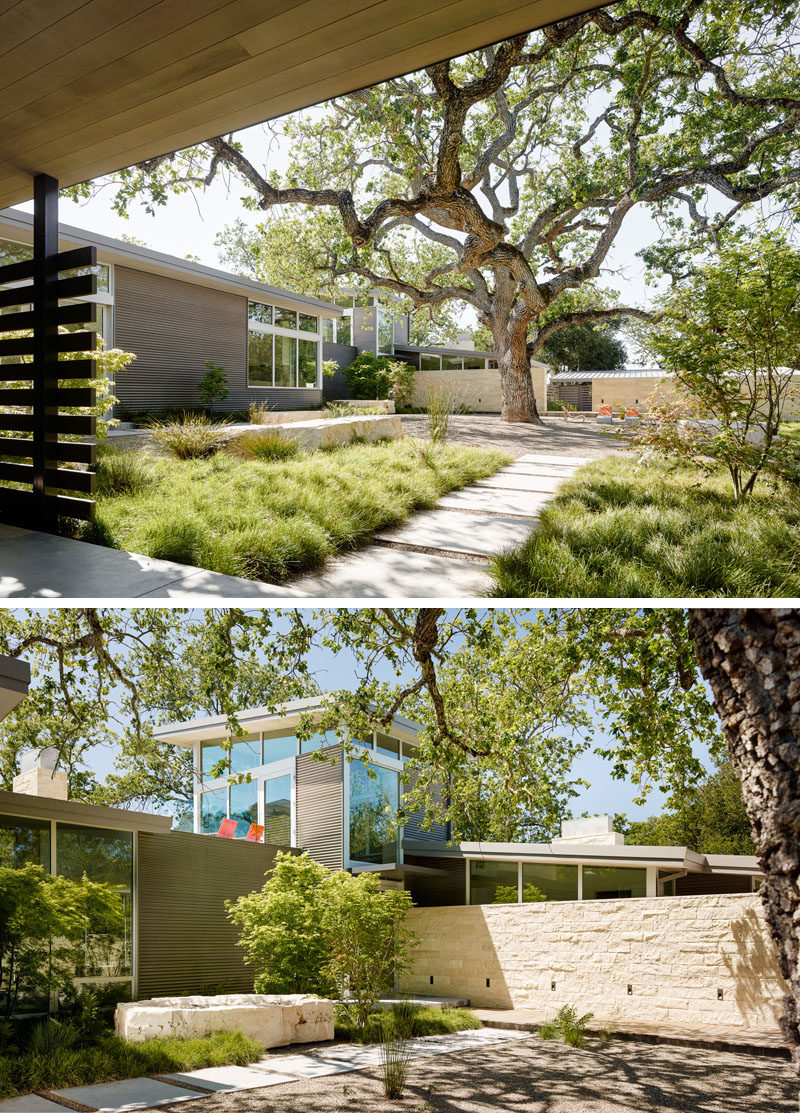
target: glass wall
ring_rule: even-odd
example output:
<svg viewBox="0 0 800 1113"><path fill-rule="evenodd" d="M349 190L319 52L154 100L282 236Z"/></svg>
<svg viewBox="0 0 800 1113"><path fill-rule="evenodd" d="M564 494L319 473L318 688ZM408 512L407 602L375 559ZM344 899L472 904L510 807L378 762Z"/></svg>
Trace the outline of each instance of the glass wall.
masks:
<svg viewBox="0 0 800 1113"><path fill-rule="evenodd" d="M202 833L216 835L223 819L227 818L227 787L221 787L216 789L204 791L201 796L201 818L200 828Z"/></svg>
<svg viewBox="0 0 800 1113"><path fill-rule="evenodd" d="M133 833L58 823L56 837L56 872L74 881L80 881L84 875L91 881L110 885L118 895L119 903L116 916L87 924L82 948L76 966L76 977L111 980L132 976L132 936Z"/></svg>
<svg viewBox="0 0 800 1113"><path fill-rule="evenodd" d="M263 763L265 764L293 757L298 754L298 741L295 735L284 730L263 732Z"/></svg>
<svg viewBox="0 0 800 1113"><path fill-rule="evenodd" d="M518 903L518 862L473 861L469 862L470 870L470 904L475 905L498 903Z"/></svg>
<svg viewBox="0 0 800 1113"><path fill-rule="evenodd" d="M316 316L258 302L248 302L248 386L256 387L316 388L320 338L320 321Z"/></svg>
<svg viewBox="0 0 800 1113"><path fill-rule="evenodd" d="M254 779L248 782L237 783L230 786L230 818L237 821L234 837L241 840L246 837L252 824L258 824L258 781Z"/></svg>
<svg viewBox="0 0 800 1113"><path fill-rule="evenodd" d="M397 771L386 769L371 763L367 767L360 760L349 761L349 785L350 795L349 818L349 855L352 861L374 863L396 862L398 858L398 831L394 822L399 805L399 775Z"/></svg>
<svg viewBox="0 0 800 1113"><path fill-rule="evenodd" d="M646 896L646 870L621 867L600 867L583 865L583 899L608 899Z"/></svg>
<svg viewBox="0 0 800 1113"><path fill-rule="evenodd" d="M578 900L578 867L574 866L531 863L522 863L522 902Z"/></svg>
<svg viewBox="0 0 800 1113"><path fill-rule="evenodd" d="M31 864L39 865L46 871L50 870L50 854L51 826L49 822L17 817L0 816L0 866L16 868Z"/></svg>
<svg viewBox="0 0 800 1113"><path fill-rule="evenodd" d="M394 316L391 310L379 307L378 312L377 345L378 349L377 355L392 355L394 352Z"/></svg>
<svg viewBox="0 0 800 1113"><path fill-rule="evenodd" d="M232 773L241 773L246 772L261 764L261 737L259 732L243 738L236 739L232 743L230 755L230 765Z"/></svg>
<svg viewBox="0 0 800 1113"><path fill-rule="evenodd" d="M224 748L223 740L213 740L201 743L201 776L203 781L214 780L227 775L229 767L229 751Z"/></svg>
<svg viewBox="0 0 800 1113"><path fill-rule="evenodd" d="M292 820L291 807L291 775L268 779L264 783L264 816L265 840L267 844L284 845L291 845Z"/></svg>

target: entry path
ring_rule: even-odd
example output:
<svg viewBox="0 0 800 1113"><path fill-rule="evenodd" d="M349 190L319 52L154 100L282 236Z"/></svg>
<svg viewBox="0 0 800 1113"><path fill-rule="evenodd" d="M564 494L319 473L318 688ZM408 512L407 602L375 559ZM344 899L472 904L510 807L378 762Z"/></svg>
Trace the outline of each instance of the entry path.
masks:
<svg viewBox="0 0 800 1113"><path fill-rule="evenodd" d="M295 1081L366 1069L381 1065L380 1045L335 1044L310 1050L271 1053L247 1067L233 1066L209 1068L152 1077L144 1077L48 1091L45 1095L25 1095L0 1102L0 1113L64 1113L64 1109L81 1110L85 1113L127 1113L134 1110L148 1110L159 1106L202 1099L213 1094L238 1092L269 1087ZM486 1048L507 1042L529 1039L530 1033L511 1029L484 1028L443 1035L417 1038L408 1041L412 1059Z"/></svg>
<svg viewBox="0 0 800 1113"><path fill-rule="evenodd" d="M493 475L442 497L434 509L417 514L399 527L380 530L374 535L374 543L355 554L330 560L322 572L291 581L291 591L300 595L357 598L438 598L488 595L494 583L486 568L490 556L523 543L536 526L541 509L550 501L561 483L588 461L578 457L528 453Z"/></svg>

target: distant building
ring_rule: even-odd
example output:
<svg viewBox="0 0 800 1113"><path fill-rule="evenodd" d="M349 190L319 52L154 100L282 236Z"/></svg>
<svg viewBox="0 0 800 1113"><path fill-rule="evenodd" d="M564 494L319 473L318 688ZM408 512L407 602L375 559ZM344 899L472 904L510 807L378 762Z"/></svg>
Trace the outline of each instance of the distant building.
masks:
<svg viewBox="0 0 800 1113"><path fill-rule="evenodd" d="M660 368L603 370L583 372L565 371L550 375L548 387L548 400L561 401L574 405L578 411L596 412L600 406L613 405L635 406L640 409L646 408L650 398L656 391L660 397L667 397L671 392L671 374Z"/></svg>

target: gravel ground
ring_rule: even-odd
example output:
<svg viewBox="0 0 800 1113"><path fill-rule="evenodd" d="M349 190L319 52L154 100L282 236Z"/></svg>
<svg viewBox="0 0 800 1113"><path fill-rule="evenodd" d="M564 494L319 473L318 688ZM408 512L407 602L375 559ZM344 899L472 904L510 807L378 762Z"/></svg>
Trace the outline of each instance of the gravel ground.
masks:
<svg viewBox="0 0 800 1113"><path fill-rule="evenodd" d="M503 422L498 415L458 415L451 418L449 442L502 450L515 457L528 453L552 453L556 455L571 455L593 459L624 450L615 437L609 436L609 426L588 418L584 421L558 418L545 418L543 426ZM428 419L426 414L402 415L402 427L407 434L422 439L428 439Z"/></svg>
<svg viewBox="0 0 800 1113"><path fill-rule="evenodd" d="M162 1107L178 1113L190 1107L195 1113L490 1113L704 1113L797 1113L798 1080L785 1060L660 1045L614 1042L579 1050L534 1038L496 1048L412 1060L406 1095L398 1102L384 1099L378 1070L353 1072L227 1095L216 1094L187 1107L178 1104Z"/></svg>

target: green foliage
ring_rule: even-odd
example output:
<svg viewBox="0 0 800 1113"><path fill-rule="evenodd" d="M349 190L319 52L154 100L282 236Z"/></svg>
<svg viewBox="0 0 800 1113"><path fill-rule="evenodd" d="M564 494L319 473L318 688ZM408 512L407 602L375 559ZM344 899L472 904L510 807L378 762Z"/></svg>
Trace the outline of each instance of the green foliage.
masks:
<svg viewBox="0 0 800 1113"><path fill-rule="evenodd" d="M0 1051L0 1098L17 1094L143 1076L233 1064L244 1065L262 1057L264 1049L261 1044L240 1032L220 1033L188 1039L153 1039L134 1044L121 1040L106 1030L88 1039L74 1023L50 1019L33 1027L27 1047L19 1054L6 1056Z"/></svg>
<svg viewBox="0 0 800 1113"><path fill-rule="evenodd" d="M325 378L332 379L339 369L338 363L334 360L321 360L321 367L322 373Z"/></svg>
<svg viewBox="0 0 800 1113"><path fill-rule="evenodd" d="M120 494L139 494L153 483L153 475L149 455L139 450L120 448L106 443L98 448L96 474L96 490L98 495L109 497Z"/></svg>
<svg viewBox="0 0 800 1113"><path fill-rule="evenodd" d="M751 239L723 245L717 257L660 299L658 320L648 332L649 343L679 387L678 403L655 406L631 446L648 456L657 452L693 462L711 472L719 461L728 471L736 498L750 496L760 475L770 467L778 446L775 439L786 403L800 400L800 376L791 371L800 348L800 252L782 235L762 232Z"/></svg>
<svg viewBox="0 0 800 1113"><path fill-rule="evenodd" d="M537 354L538 359L548 364L553 372L609 370L624 367L627 359L627 349L614 333L620 322L616 322L612 325L595 325L588 323L567 325L557 331L546 341Z"/></svg>
<svg viewBox="0 0 800 1113"><path fill-rule="evenodd" d="M412 396L415 370L412 366L388 357L376 356L368 352L362 352L349 365L341 370L347 381L351 397L358 399L382 399L393 398L399 406L408 404Z"/></svg>
<svg viewBox="0 0 800 1113"><path fill-rule="evenodd" d="M565 1005L560 1008L554 1020L541 1026L536 1033L539 1037L546 1040L555 1040L560 1036L567 1045L576 1048L585 1048L585 1031L587 1023L593 1017L594 1013L589 1013L579 1016L575 1007Z"/></svg>
<svg viewBox="0 0 800 1113"><path fill-rule="evenodd" d="M69 997L72 993L72 981L87 925L91 923L94 932L116 934L122 928L122 908L119 895L109 886L88 881L76 882L47 874L39 866L30 864L19 867L0 866L0 998L3 1016L9 1018L24 1001L35 1002L55 991Z"/></svg>
<svg viewBox="0 0 800 1113"><path fill-rule="evenodd" d="M413 903L407 890L382 890L379 876L367 873L355 876L343 871L329 875L324 885L323 929L328 953L325 969L335 984L340 998L346 1001L358 1028L363 1029L381 996L391 992L396 980L407 970L410 952L416 942L416 936L405 925L405 915Z"/></svg>
<svg viewBox="0 0 800 1113"><path fill-rule="evenodd" d="M321 413L321 417L333 419L344 417L385 414L387 410L378 406L349 406L345 403L329 403Z"/></svg>
<svg viewBox="0 0 800 1113"><path fill-rule="evenodd" d="M493 593L500 597L657 598L726 596L747 598L794 597L800 592L800 556L795 539L800 529L800 511L795 488L777 479L766 489L737 502L721 469L707 477L692 465L673 466L653 460L634 469L624 458L609 458L580 468L541 512L539 528L523 546L491 560L496 583Z"/></svg>
<svg viewBox="0 0 800 1113"><path fill-rule="evenodd" d="M160 456L153 459L155 485L140 494L98 500L97 519L119 548L153 556L155 550L172 559L214 571L272 582L284 581L290 574L318 567L326 557L351 548L377 528L401 522L415 509L433 506L443 493L494 473L508 458L499 452L461 446L432 446L427 458L422 458L412 440L405 439L383 444L353 445L279 462L239 459L227 452L202 460L179 461Z"/></svg>
<svg viewBox="0 0 800 1113"><path fill-rule="evenodd" d="M744 807L740 780L729 762L724 760L701 784L680 795L672 809L642 821L630 821L625 828L626 844L631 845L662 845L687 846L703 854L755 854L750 822Z"/></svg>
<svg viewBox="0 0 800 1113"><path fill-rule="evenodd" d="M206 372L199 382L197 387L198 397L212 412L215 402L224 400L229 394L227 375L225 368L209 360L205 361Z"/></svg>
<svg viewBox="0 0 800 1113"><path fill-rule="evenodd" d="M179 421L153 421L150 425L151 436L155 442L179 460L186 460L203 458L214 454L226 441L225 429L227 422L213 422L207 415L185 412Z"/></svg>
<svg viewBox="0 0 800 1113"><path fill-rule="evenodd" d="M400 1030L411 1038L449 1033L482 1028L482 1023L472 1011L466 1008L442 1009L432 1006L412 1006L409 1017L405 1015L400 1018ZM387 1010L376 1011L370 1014L363 1028L359 1028L355 1023L349 1010L337 1004L335 1008L335 1039L364 1043L379 1042L381 1029L386 1023ZM394 1005L390 1013L397 1019Z"/></svg>
<svg viewBox="0 0 800 1113"><path fill-rule="evenodd" d="M497 885L495 889L495 894L493 903L497 904L512 903L517 903L518 899L518 892L516 886ZM546 902L549 898L535 885L530 883L523 886L522 898L524 903L531 903Z"/></svg>
<svg viewBox="0 0 800 1113"><path fill-rule="evenodd" d="M445 386L433 385L429 391L426 406L426 410L428 417L429 434L431 442L437 444L445 443L448 437L450 425L450 421L455 409L455 402L452 393Z"/></svg>
<svg viewBox="0 0 800 1113"><path fill-rule="evenodd" d="M550 412L562 412L565 410L569 412L577 412L577 407L575 404L559 400L560 399L549 398L547 402L547 410Z"/></svg>
<svg viewBox="0 0 800 1113"><path fill-rule="evenodd" d="M278 852L274 865L261 891L244 896L227 903L229 917L240 930L239 944L245 951L248 963L256 969L255 988L258 993L307 993L330 997L334 989L334 982L326 967L330 955L323 924L325 909L325 889L328 871L305 854L300 855Z"/></svg>
<svg viewBox="0 0 800 1113"><path fill-rule="evenodd" d="M296 456L300 450L297 442L281 436L278 431L264 433L260 432L247 432L238 437L230 443L229 448L232 453L247 459L252 459L268 461L273 460L285 460Z"/></svg>

